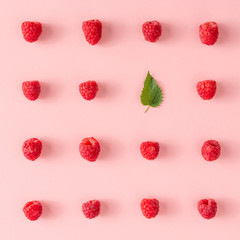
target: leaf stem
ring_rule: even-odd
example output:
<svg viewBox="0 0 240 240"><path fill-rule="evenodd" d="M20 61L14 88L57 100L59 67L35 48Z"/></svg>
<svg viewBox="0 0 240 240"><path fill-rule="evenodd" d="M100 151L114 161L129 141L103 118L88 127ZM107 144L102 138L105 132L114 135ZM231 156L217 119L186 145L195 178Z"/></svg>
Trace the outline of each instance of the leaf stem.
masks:
<svg viewBox="0 0 240 240"><path fill-rule="evenodd" d="M150 107L149 105L148 107L145 111L145 114L147 112Z"/></svg>

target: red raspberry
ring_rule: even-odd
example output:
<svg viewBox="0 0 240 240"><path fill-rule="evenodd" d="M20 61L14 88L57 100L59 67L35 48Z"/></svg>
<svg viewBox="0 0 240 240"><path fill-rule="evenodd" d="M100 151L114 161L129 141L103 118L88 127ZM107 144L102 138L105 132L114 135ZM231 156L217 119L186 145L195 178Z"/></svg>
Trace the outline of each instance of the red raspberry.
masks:
<svg viewBox="0 0 240 240"><path fill-rule="evenodd" d="M156 217L157 213L158 215L159 209L159 201L156 199L143 199L141 202L141 207L142 213L145 217L149 219L152 218Z"/></svg>
<svg viewBox="0 0 240 240"><path fill-rule="evenodd" d="M203 158L208 161L213 161L219 158L219 157L221 153L221 147L219 143L215 140L207 140L209 141L205 141L203 145L201 150Z"/></svg>
<svg viewBox="0 0 240 240"><path fill-rule="evenodd" d="M36 100L39 96L40 92L40 83L37 81L26 81L22 83L22 90L27 99L31 100L32 101Z"/></svg>
<svg viewBox="0 0 240 240"><path fill-rule="evenodd" d="M84 33L86 39L89 44L93 45L97 44L100 39L101 39L102 33L102 23L98 20L90 20L88 21L84 21L82 24L82 29Z"/></svg>
<svg viewBox="0 0 240 240"><path fill-rule="evenodd" d="M142 142L140 146L140 150L143 157L149 160L155 160L153 159L157 158L159 151L159 143L155 142L152 142L148 141L146 142Z"/></svg>
<svg viewBox="0 0 240 240"><path fill-rule="evenodd" d="M205 81L201 81L197 83L197 89L198 93L202 99L207 100L208 100L212 99L215 94L216 90L216 81L212 80L203 80Z"/></svg>
<svg viewBox="0 0 240 240"><path fill-rule="evenodd" d="M215 217L217 210L217 204L215 200L213 199L203 199L198 202L198 210L201 216L206 219L210 219L214 217Z"/></svg>
<svg viewBox="0 0 240 240"><path fill-rule="evenodd" d="M156 42L159 38L161 35L162 29L161 24L157 21L147 21L149 22L145 22L142 26L142 30L145 40L151 42Z"/></svg>
<svg viewBox="0 0 240 240"><path fill-rule="evenodd" d="M42 214L42 206L40 202L38 201L31 201L26 203L23 209L23 211L25 215L29 220L34 221L38 219Z"/></svg>
<svg viewBox="0 0 240 240"><path fill-rule="evenodd" d="M199 29L199 33L200 39L202 43L208 45L212 45L217 41L219 33L218 30L218 25L214 22L207 22L201 25L200 25Z"/></svg>
<svg viewBox="0 0 240 240"><path fill-rule="evenodd" d="M98 216L100 212L100 202L97 200L91 200L82 204L82 209L83 213L85 216L85 217L90 219L94 218Z"/></svg>
<svg viewBox="0 0 240 240"><path fill-rule="evenodd" d="M36 22L26 21L22 23L21 27L24 39L29 42L33 42L37 41L42 32L42 26L40 22Z"/></svg>
<svg viewBox="0 0 240 240"><path fill-rule="evenodd" d="M94 99L98 91L98 86L96 82L94 81L86 81L88 82L84 82L79 85L79 91L83 98L87 100L91 100Z"/></svg>
<svg viewBox="0 0 240 240"><path fill-rule="evenodd" d="M90 138L84 138L81 142L79 146L79 151L82 157L87 160L91 162L96 161L100 152L100 145L98 141L94 138L92 137L88 137Z"/></svg>
<svg viewBox="0 0 240 240"><path fill-rule="evenodd" d="M22 147L22 151L25 157L30 160L33 161L37 159L40 156L42 148L42 144L41 141L36 138L31 138L27 140L26 140L23 145Z"/></svg>

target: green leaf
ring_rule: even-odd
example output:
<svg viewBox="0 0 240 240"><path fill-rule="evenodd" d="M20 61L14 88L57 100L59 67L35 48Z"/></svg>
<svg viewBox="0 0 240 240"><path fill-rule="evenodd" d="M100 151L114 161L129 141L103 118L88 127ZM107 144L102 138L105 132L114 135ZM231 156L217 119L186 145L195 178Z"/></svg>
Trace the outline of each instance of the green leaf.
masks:
<svg viewBox="0 0 240 240"><path fill-rule="evenodd" d="M158 85L154 79L148 71L148 73L144 83L144 88L143 88L141 96L140 96L142 104L145 106L149 106L145 112L149 109L150 105L152 107L156 107L160 105L160 104L163 100L163 96L161 88Z"/></svg>

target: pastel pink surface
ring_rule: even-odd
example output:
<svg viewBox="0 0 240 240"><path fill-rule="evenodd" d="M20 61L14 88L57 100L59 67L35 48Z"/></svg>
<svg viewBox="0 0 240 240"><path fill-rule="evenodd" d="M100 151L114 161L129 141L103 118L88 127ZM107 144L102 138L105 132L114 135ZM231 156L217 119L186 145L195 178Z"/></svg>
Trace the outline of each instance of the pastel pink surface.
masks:
<svg viewBox="0 0 240 240"><path fill-rule="evenodd" d="M1 191L0 206L0 239L14 240L47 239L103 239L108 240L125 239L200 240L204 239L239 240L240 202L239 182L240 154L239 124L240 82L239 60L240 48L240 2L236 0L223 1L209 0L198 1L156 0L123 1L101 0L80 1L76 0L58 0L26 1L9 0L0 2L1 16L0 100L1 117L0 186ZM145 114L139 98L148 69L164 91L164 101L159 108L151 109ZM103 37L95 47L87 44L81 29L82 21L97 18L103 22ZM92 136L100 141L101 151L98 161L91 163L81 158L78 148L81 139ZM214 46L203 45L198 38L198 26L205 21L216 21L219 25L219 39ZM40 21L43 25L43 32L38 42L30 44L23 40L20 28L22 22L27 20ZM25 159L21 151L23 140L36 136L43 142L42 156L33 163ZM222 154L216 162L208 163L201 157L201 145L208 139L217 139L222 146ZM145 42L140 27L147 20L159 20L162 25L162 35L157 43ZM206 221L197 212L197 201L203 198L215 198L218 204L218 212L214 219ZM203 101L196 92L196 82L206 79L217 80L217 93L211 101ZM141 198L157 198L160 203L160 213L155 219L149 220L143 217L140 208ZM40 200L43 205L43 214L37 222L28 222L22 211L23 204L32 200ZM139 150L140 143L147 140L160 142L160 155L154 162L143 159ZM41 94L38 100L31 102L24 97L21 90L22 81L37 80L41 81ZM97 97L90 102L83 100L78 91L79 82L94 80L100 85ZM102 205L101 215L93 220L86 219L81 212L81 203L92 199L99 199Z"/></svg>

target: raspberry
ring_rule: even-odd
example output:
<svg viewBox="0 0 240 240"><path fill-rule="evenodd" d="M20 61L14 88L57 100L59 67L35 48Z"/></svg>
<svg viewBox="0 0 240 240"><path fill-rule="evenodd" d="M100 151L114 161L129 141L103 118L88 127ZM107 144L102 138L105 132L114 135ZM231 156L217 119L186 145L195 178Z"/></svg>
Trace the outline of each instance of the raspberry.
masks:
<svg viewBox="0 0 240 240"><path fill-rule="evenodd" d="M42 214L42 206L40 202L38 201L31 201L26 203L23 209L23 211L25 215L29 220L34 221L38 219Z"/></svg>
<svg viewBox="0 0 240 240"><path fill-rule="evenodd" d="M88 82L84 82L79 85L79 91L83 98L87 100L91 100L94 99L98 91L98 86L96 82L94 81L86 81Z"/></svg>
<svg viewBox="0 0 240 240"><path fill-rule="evenodd" d="M149 160L155 160L153 159L157 158L159 151L159 143L155 142L152 142L148 141L146 142L142 142L140 146L140 150L143 157Z"/></svg>
<svg viewBox="0 0 240 240"><path fill-rule="evenodd" d="M90 20L88 21L84 21L82 24L82 29L84 33L86 39L89 44L93 45L97 44L100 39L101 39L102 33L102 23L98 20Z"/></svg>
<svg viewBox="0 0 240 240"><path fill-rule="evenodd" d="M87 160L91 162L96 161L100 152L100 145L98 141L94 138L92 137L88 137L90 138L84 138L81 142L79 146L79 151L82 157Z"/></svg>
<svg viewBox="0 0 240 240"><path fill-rule="evenodd" d="M212 80L203 80L205 81L201 81L197 83L197 90L200 97L205 100L209 100L212 99L215 94L216 90L216 81Z"/></svg>
<svg viewBox="0 0 240 240"><path fill-rule="evenodd" d="M23 93L27 99L31 100L32 101L36 100L39 96L40 92L40 83L37 81L26 81L22 83L22 89Z"/></svg>
<svg viewBox="0 0 240 240"><path fill-rule="evenodd" d="M207 22L201 25L200 25L199 29L199 33L200 39L202 43L208 45L212 45L217 41L219 33L218 30L218 25L214 22Z"/></svg>
<svg viewBox="0 0 240 240"><path fill-rule="evenodd" d="M213 199L203 199L198 202L198 210L201 216L206 219L210 219L214 217L215 217L217 210L217 204L215 200Z"/></svg>
<svg viewBox="0 0 240 240"><path fill-rule="evenodd" d="M213 161L219 158L219 157L221 153L221 147L219 143L215 140L207 140L209 141L205 141L203 145L201 150L203 158L208 161Z"/></svg>
<svg viewBox="0 0 240 240"><path fill-rule="evenodd" d="M159 209L159 201L156 199L143 199L141 202L141 207L142 213L145 217L149 219L152 218L156 217L157 213L158 215Z"/></svg>
<svg viewBox="0 0 240 240"><path fill-rule="evenodd" d="M22 147L22 151L25 157L30 160L33 161L37 159L40 156L42 148L42 144L41 141L36 138L31 138L27 140L26 140L23 145Z"/></svg>
<svg viewBox="0 0 240 240"><path fill-rule="evenodd" d="M27 21L23 22L21 26L22 32L24 39L28 42L33 42L37 41L42 32L42 27L41 23L37 22L36 22Z"/></svg>
<svg viewBox="0 0 240 240"><path fill-rule="evenodd" d="M157 21L147 21L149 22L145 22L142 26L142 30L145 40L151 42L156 42L159 38L161 35L162 29L161 24Z"/></svg>
<svg viewBox="0 0 240 240"><path fill-rule="evenodd" d="M85 216L85 217L90 219L94 218L98 216L100 212L100 202L97 200L91 200L82 204L82 209L83 213Z"/></svg>

